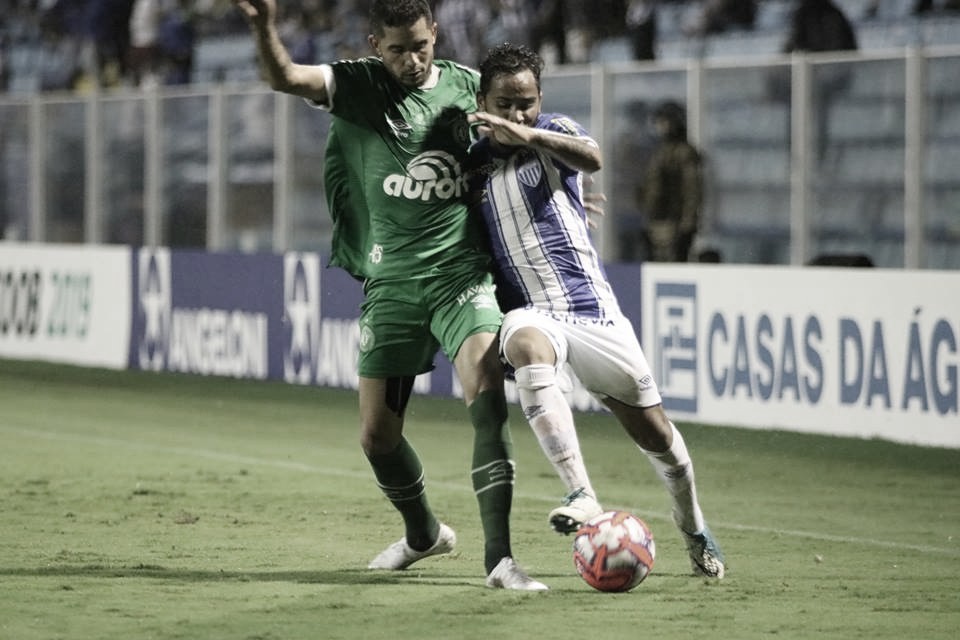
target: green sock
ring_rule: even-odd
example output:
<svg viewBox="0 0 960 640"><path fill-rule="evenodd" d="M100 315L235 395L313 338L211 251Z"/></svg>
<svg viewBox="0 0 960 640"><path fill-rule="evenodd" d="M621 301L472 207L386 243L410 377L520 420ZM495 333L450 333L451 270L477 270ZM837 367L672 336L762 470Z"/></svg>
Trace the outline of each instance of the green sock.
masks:
<svg viewBox="0 0 960 640"><path fill-rule="evenodd" d="M406 541L415 550L426 550L436 541L439 530L439 523L429 507L425 491L423 469L416 452L406 439L402 438L396 449L386 454L368 456L368 460L374 472L380 489L400 513L404 521Z"/></svg>
<svg viewBox="0 0 960 640"><path fill-rule="evenodd" d="M472 483L479 505L481 521L485 539L485 567L488 574L504 556L512 556L510 540L509 518L512 500L515 466L512 456L512 444L507 420L508 416L506 401L502 393L492 390L481 392L468 409L474 429L474 447L472 465Z"/></svg>

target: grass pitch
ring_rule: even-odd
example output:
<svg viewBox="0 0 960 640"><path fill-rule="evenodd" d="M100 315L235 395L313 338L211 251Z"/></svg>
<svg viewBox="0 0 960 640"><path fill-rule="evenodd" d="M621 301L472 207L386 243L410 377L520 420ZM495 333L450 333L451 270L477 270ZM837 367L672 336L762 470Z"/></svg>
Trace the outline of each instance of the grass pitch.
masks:
<svg viewBox="0 0 960 640"><path fill-rule="evenodd" d="M545 516L564 492L516 407L511 407L518 475L512 522L515 555L531 574L551 586L551 592L530 594L485 589L478 516L469 481L471 430L459 401L414 397L406 433L424 460L432 505L459 535L458 551L396 573L366 571L367 560L402 534L399 518L378 491L357 443L356 397L352 392L218 379L85 369L0 360L0 640L65 639L449 639L619 637L733 639L770 638L955 638L960 622L960 451L859 440L681 424L696 466L701 502L728 558L728 577L718 582L691 577L681 541L669 518L667 496L651 468L607 415L578 416L584 455L605 506L630 509L650 523L658 546L654 572L638 589L626 594L595 593L574 573L570 539L549 531Z"/></svg>

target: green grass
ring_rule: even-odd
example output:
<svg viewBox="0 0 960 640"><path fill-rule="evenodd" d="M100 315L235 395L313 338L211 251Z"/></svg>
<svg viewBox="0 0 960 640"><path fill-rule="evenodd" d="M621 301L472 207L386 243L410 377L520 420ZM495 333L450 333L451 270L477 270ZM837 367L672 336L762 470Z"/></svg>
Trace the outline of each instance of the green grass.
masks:
<svg viewBox="0 0 960 640"><path fill-rule="evenodd" d="M681 424L697 469L701 502L729 560L728 577L719 582L691 577L681 542L669 519L667 495L649 466L607 415L579 415L581 440L593 480L606 506L631 509L650 523L658 544L654 573L630 594L593 592L574 572L569 539L549 532L545 515L564 491L515 407L511 407L518 472L513 518L514 552L523 566L552 587L545 595L486 590L483 584L479 521L468 477L471 431L459 401L415 397L406 432L425 462L431 502L439 515L459 532L458 551L447 557L428 559L401 573L370 572L363 568L374 554L401 535L399 518L380 494L358 446L356 399L352 392L207 378L93 370L0 360L0 639L235 639L604 638L609 637L742 639L759 638L955 638L960 621L960 451L777 432Z"/></svg>

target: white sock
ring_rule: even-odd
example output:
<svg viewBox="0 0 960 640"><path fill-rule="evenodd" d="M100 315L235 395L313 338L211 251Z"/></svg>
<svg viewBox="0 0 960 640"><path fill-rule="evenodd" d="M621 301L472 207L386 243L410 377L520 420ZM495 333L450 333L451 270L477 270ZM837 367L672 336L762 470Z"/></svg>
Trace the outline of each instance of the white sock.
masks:
<svg viewBox="0 0 960 640"><path fill-rule="evenodd" d="M698 502L695 482L693 465L683 438L675 426L671 423L673 438L670 448L666 452L658 453L641 449L646 455L663 481L673 500L675 516L679 527L688 533L699 533L704 527L704 518Z"/></svg>
<svg viewBox="0 0 960 640"><path fill-rule="evenodd" d="M515 374L521 407L546 456L567 488L569 493L581 487L592 496L596 497L583 460L572 413L567 401L556 382L556 373L553 365L535 364L518 368Z"/></svg>

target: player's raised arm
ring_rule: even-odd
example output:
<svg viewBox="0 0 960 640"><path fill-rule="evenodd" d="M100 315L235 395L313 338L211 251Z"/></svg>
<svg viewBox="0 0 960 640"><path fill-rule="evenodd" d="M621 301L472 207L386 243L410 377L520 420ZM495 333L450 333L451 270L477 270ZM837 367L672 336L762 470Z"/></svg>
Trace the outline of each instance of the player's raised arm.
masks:
<svg viewBox="0 0 960 640"><path fill-rule="evenodd" d="M599 171L602 167L602 158L598 145L591 138L531 127L528 123L512 121L484 111L479 111L468 116L469 122L479 124L478 133L489 137L502 146L527 146L543 151L557 159L571 168L588 173Z"/></svg>
<svg viewBox="0 0 960 640"><path fill-rule="evenodd" d="M277 11L276 0L232 0L243 13L250 25L267 80L274 90L303 97L322 104L327 103L328 95L325 78L319 66L297 64L293 62L280 38L276 25L276 17Z"/></svg>
<svg viewBox="0 0 960 640"><path fill-rule="evenodd" d="M574 169L588 173L599 171L602 167L602 157L598 145L591 138L541 129L534 129L534 134L531 141L530 146L540 149Z"/></svg>

